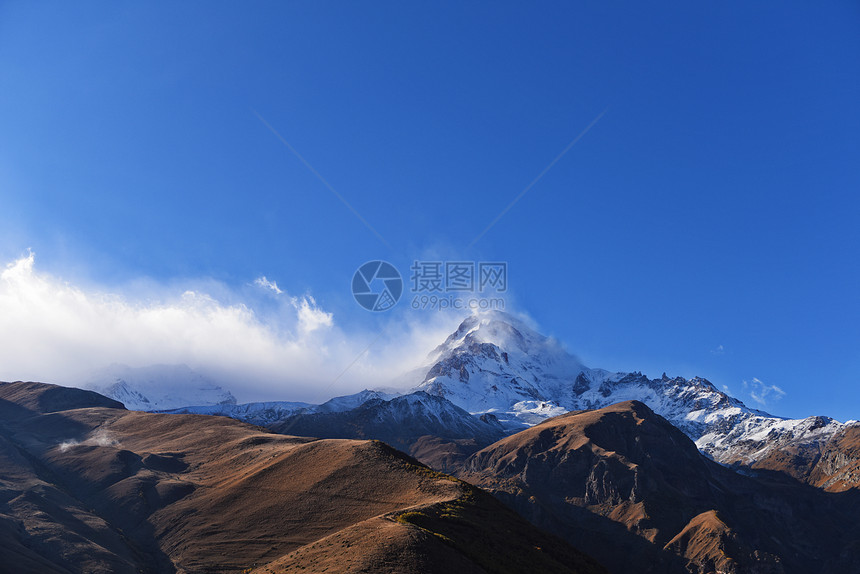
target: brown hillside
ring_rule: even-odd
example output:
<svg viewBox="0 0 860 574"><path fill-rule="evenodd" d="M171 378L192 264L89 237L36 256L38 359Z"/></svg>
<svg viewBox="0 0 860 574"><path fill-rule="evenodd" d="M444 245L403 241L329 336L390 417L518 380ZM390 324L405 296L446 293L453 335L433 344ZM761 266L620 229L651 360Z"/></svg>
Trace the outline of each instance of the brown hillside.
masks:
<svg viewBox="0 0 860 574"><path fill-rule="evenodd" d="M601 572L600 566L560 541L539 531L487 495L462 482L430 470L378 441L318 440L279 435L226 418L192 415L165 415L126 411L95 398L96 407L82 407L83 395L70 393L71 410L63 410L56 386L13 383L0 386L0 561L24 572L240 572L244 570L349 572L365 567L382 572L502 571L529 572L523 564L542 564L551 572Z"/></svg>
<svg viewBox="0 0 860 574"><path fill-rule="evenodd" d="M836 495L805 485L776 472L758 471L758 476L743 476L702 457L688 437L640 402L629 401L598 410L569 413L544 422L480 450L466 460L458 476L489 491L541 527L561 535L578 548L585 549L615 572L695 573L797 573L850 571L860 558L857 542L860 538L851 527L859 507L856 490Z"/></svg>

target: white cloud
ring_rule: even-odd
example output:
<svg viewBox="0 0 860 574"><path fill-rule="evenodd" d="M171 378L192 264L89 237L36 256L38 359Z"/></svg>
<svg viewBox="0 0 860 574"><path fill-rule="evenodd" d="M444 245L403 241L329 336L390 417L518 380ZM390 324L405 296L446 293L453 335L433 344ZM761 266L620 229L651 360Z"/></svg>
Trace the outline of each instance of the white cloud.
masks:
<svg viewBox="0 0 860 574"><path fill-rule="evenodd" d="M268 289L274 292L279 295L284 294L283 290L280 289L275 281L269 281L265 276L261 276L254 281L254 284L263 288Z"/></svg>
<svg viewBox="0 0 860 574"><path fill-rule="evenodd" d="M722 355L725 353L725 349L723 345L721 344L715 348L711 350L711 354L718 355Z"/></svg>
<svg viewBox="0 0 860 574"><path fill-rule="evenodd" d="M291 303L297 311L299 330L303 333L309 333L321 328L331 327L333 324L333 315L322 310L317 305L312 295L300 298L292 298Z"/></svg>
<svg viewBox="0 0 860 574"><path fill-rule="evenodd" d="M743 387L748 393L751 398L760 405L765 406L770 402L779 400L787 394L778 385L770 385L765 383L759 379L754 377L750 382L743 380Z"/></svg>
<svg viewBox="0 0 860 574"><path fill-rule="evenodd" d="M38 270L32 253L9 264L0 274L0 380L32 380L72 385L88 381L93 372L115 363L138 367L159 364L184 364L220 383L241 401L264 400L293 400L322 401L336 395L387 384L425 359L427 353L450 333L462 317L444 313L401 313L401 321L389 316L381 334L372 328L343 331L332 313L321 308L311 295L278 297L275 310L270 303L258 307L227 286L209 280L180 286L141 279L131 289L121 290L75 285Z"/></svg>

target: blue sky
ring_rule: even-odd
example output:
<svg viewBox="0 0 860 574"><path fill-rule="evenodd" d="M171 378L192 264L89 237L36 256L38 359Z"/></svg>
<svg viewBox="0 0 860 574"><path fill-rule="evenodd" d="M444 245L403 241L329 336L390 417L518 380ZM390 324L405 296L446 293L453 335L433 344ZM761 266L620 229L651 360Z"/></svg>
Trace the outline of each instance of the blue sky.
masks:
<svg viewBox="0 0 860 574"><path fill-rule="evenodd" d="M110 293L134 308L179 297L190 286L226 305L244 305L271 331L301 328L301 307L362 349L379 329L420 321L404 302L390 312L374 315L357 306L348 290L354 270L367 260L386 259L406 273L414 259L506 261L509 267L508 309L529 314L544 333L556 336L591 366L706 377L756 407L749 393L778 385L764 400L766 409L785 415L828 414L841 419L860 418L860 271L858 265L860 198L860 5L847 2L685 3L656 7L633 2L435 3L260 2L256 3L5 3L0 6L0 257L8 265L34 251L38 277L88 293ZM473 239L597 117L599 121L474 245ZM255 115L263 117L385 240L380 240ZM263 275L292 297L298 320L252 284ZM53 350L47 343L32 359L50 363ZM15 338L16 324L5 321L3 340ZM70 357L83 351L66 346L61 352ZM8 365L0 376L19 378Z"/></svg>

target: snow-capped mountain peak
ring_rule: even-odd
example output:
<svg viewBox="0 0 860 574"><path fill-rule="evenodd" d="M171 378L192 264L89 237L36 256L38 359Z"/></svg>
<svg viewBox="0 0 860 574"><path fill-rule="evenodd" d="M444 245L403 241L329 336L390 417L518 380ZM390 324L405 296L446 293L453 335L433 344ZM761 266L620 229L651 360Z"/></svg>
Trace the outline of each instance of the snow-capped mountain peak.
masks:
<svg viewBox="0 0 860 574"><path fill-rule="evenodd" d="M558 362L570 368L582 367L578 359L563 349L555 339L542 335L527 325L525 321L502 311L489 311L468 316L449 337L431 353L430 357L437 362L445 356L464 349L471 349L485 345L491 345L501 350L509 356L525 356L539 359L547 365Z"/></svg>
<svg viewBox="0 0 860 574"><path fill-rule="evenodd" d="M825 440L844 425L830 419L820 424L814 418L789 420L747 407L743 402L721 391L705 378L662 377L652 380L640 372L620 373L586 367L555 340L541 335L517 318L501 311L471 315L431 355L434 360L427 368L423 380L414 390L444 397L472 414L493 413L510 430L516 430L568 411L601 408L623 401L636 400L643 402L692 438L703 452L722 462L752 462L788 440Z"/></svg>
<svg viewBox="0 0 860 574"><path fill-rule="evenodd" d="M564 350L558 342L536 332L518 319L501 311L471 315L431 354L434 360L427 370L422 382L414 389L445 397L470 412L506 412L512 404L534 401L544 402L557 400L559 392L566 390L569 375L581 372L586 369L576 357Z"/></svg>

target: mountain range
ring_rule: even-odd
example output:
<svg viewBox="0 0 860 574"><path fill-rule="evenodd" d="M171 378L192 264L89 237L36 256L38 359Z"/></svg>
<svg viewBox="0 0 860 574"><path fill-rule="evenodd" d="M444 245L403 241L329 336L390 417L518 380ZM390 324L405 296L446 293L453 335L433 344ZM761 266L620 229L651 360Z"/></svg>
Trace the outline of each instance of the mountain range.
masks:
<svg viewBox="0 0 860 574"><path fill-rule="evenodd" d="M564 572L555 562L567 555L569 571L727 574L852 572L860 561L860 538L852 528L860 506L860 424L817 416L790 420L748 407L702 378L658 377L588 367L557 343L509 314L494 312L467 317L413 373L412 386L400 392L368 390L316 404L283 401L237 404L231 393L185 367L116 368L97 385L106 395L33 383L0 384L6 463L0 519L13 558L32 565L47 557L55 565L95 543L105 572L121 563L143 570L228 572L263 567L259 572L318 571ZM314 503L337 514L337 493L355 487L362 491L361 502L390 500L363 513L350 506L342 520L321 524ZM256 488L298 508L286 525L243 497ZM198 538L233 549L229 540L264 540L220 557L189 546ZM239 517L236 525L211 514L224 504ZM513 531L533 545L527 550L512 542ZM408 485L387 497L392 480ZM409 565L398 570L388 559L395 555ZM442 480L459 486L440 495ZM121 403L127 398L133 409L157 412L127 412ZM62 552L44 545L61 538ZM75 515L90 531L62 517ZM42 522L31 524L29 512L36 512ZM509 556L514 547L529 558ZM475 536L490 542L476 549ZM182 377L194 382L181 388Z"/></svg>
<svg viewBox="0 0 860 574"><path fill-rule="evenodd" d="M472 439L483 447L501 436L525 429L551 417L578 410L602 408L622 401L637 400L647 405L686 434L705 455L720 463L748 466L773 465L773 452L793 448L813 465L829 440L857 424L855 420L842 423L821 415L792 420L751 408L703 378L663 377L651 379L639 372L626 373L586 367L557 341L539 334L523 321L507 313L496 311L468 316L449 337L430 353L426 364L413 371L415 378L412 388L399 393L367 390L318 405L295 402L272 402L237 405L228 391L210 386L197 404L177 405L174 397L144 398L149 389L129 385L127 378L116 378L121 387L99 387L105 395L123 401L124 393L136 393L132 408L149 405L145 410L226 415L248 422L280 429L294 428L322 436L346 436L387 440L408 451L421 436L428 435L452 439ZM388 430L399 424L403 436L393 437ZM152 407L172 402L172 407Z"/></svg>
<svg viewBox="0 0 860 574"><path fill-rule="evenodd" d="M37 383L0 383L0 565L13 572L248 572L272 574L287 572L546 572L683 574L776 574L853 572L860 559L860 535L853 526L860 508L860 437L853 426L838 433L805 483L781 471L728 467L706 457L684 433L640 401L626 401L599 409L569 412L506 436L457 460L450 475L439 473L380 441L312 438L279 433L221 416L128 412L122 404L94 392ZM424 436L416 444L425 448L439 437Z"/></svg>
<svg viewBox="0 0 860 574"><path fill-rule="evenodd" d="M484 491L450 476L433 471L381 441L326 440L282 435L224 417L158 414L126 410L123 405L97 393L39 383L0 383L0 571L19 574L120 573L233 573L334 572L427 573L547 572L601 574L607 572L595 561L554 536L541 531Z"/></svg>

